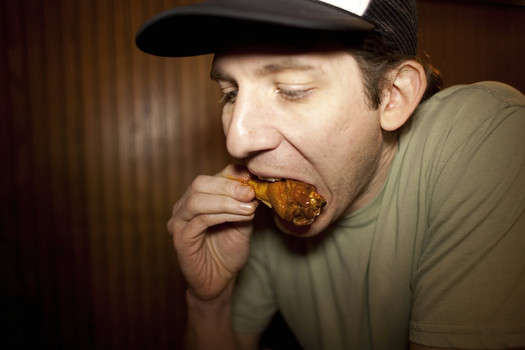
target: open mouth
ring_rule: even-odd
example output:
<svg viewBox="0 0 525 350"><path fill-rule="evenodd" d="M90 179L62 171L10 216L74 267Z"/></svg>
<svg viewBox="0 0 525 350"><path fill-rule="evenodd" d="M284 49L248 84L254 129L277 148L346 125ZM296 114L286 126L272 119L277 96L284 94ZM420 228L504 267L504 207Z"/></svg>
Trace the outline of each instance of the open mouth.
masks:
<svg viewBox="0 0 525 350"><path fill-rule="evenodd" d="M283 179L281 178L266 177L258 176L258 179L263 181L274 182L280 181Z"/></svg>

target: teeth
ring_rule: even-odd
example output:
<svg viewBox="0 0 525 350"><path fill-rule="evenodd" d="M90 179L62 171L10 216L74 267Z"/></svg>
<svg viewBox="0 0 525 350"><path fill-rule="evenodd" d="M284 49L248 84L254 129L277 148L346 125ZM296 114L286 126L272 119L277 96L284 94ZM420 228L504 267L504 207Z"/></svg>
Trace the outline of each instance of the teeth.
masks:
<svg viewBox="0 0 525 350"><path fill-rule="evenodd" d="M264 181L273 182L281 181L282 180L281 178L277 178L265 177L258 176L259 179Z"/></svg>

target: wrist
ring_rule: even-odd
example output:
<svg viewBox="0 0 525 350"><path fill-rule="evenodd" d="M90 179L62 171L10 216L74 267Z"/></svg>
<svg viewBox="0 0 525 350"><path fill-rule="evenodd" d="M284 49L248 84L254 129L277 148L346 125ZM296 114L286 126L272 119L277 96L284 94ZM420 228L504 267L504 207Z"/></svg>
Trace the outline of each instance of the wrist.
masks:
<svg viewBox="0 0 525 350"><path fill-rule="evenodd" d="M200 311L200 313L205 313L209 314L211 313L220 312L226 308L230 308L233 294L234 280L231 280L228 284L218 295L212 298L202 298L197 294L189 287L186 291L186 300L188 307L196 311Z"/></svg>

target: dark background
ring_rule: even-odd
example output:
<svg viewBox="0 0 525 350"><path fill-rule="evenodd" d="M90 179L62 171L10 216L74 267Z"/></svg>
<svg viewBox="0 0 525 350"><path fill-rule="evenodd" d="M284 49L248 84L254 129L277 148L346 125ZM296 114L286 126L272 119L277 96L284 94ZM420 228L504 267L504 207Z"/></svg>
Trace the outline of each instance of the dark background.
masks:
<svg viewBox="0 0 525 350"><path fill-rule="evenodd" d="M46 349L178 349L185 320L184 287L165 225L174 203L196 174L217 172L228 162L219 117L218 92L208 77L210 57L166 59L145 55L134 47L134 33L146 19L163 9L190 1L176 0L0 0L0 288L0 348L22 349L34 345ZM446 86L483 80L501 80L525 91L524 57L525 7L505 5L505 1L420 1L420 44L443 74ZM519 5L522 1L507 1Z"/></svg>

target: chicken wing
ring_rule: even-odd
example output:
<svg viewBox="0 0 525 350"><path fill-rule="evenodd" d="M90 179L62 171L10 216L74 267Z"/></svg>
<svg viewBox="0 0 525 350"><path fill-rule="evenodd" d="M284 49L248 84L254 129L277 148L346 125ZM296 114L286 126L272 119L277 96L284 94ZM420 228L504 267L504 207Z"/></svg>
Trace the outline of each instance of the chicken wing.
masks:
<svg viewBox="0 0 525 350"><path fill-rule="evenodd" d="M250 179L246 183L255 189L256 197L269 207L273 209L281 218L292 223L297 226L301 226L310 225L321 212L321 208L325 206L326 202L325 198L318 194L315 186L299 181L287 179L273 182L256 179Z"/></svg>

